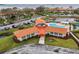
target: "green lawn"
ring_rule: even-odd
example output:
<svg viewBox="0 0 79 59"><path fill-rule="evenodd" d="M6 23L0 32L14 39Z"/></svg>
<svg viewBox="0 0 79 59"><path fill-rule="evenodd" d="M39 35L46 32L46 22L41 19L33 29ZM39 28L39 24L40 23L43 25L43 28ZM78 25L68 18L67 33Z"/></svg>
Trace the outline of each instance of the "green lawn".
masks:
<svg viewBox="0 0 79 59"><path fill-rule="evenodd" d="M75 33L76 36L79 37L79 33Z"/></svg>
<svg viewBox="0 0 79 59"><path fill-rule="evenodd" d="M31 44L32 43L37 44L38 42L38 37L34 37L27 40L23 41L20 43L15 43L12 38L13 38L13 35L3 38L0 39L0 52L3 52L8 50L14 47L19 46L25 44Z"/></svg>
<svg viewBox="0 0 79 59"><path fill-rule="evenodd" d="M12 38L14 36L13 35L0 39L0 52L3 52L8 50L14 47L19 46L25 44L29 44L33 43L37 44L38 40L38 37L34 37L27 40L25 40L20 43L15 43Z"/></svg>
<svg viewBox="0 0 79 59"><path fill-rule="evenodd" d="M50 36L46 36L46 44L48 45L59 46L67 48L71 48L78 49L78 47L74 40L72 38L66 39L68 40L63 39ZM51 41L50 39L51 37Z"/></svg>
<svg viewBox="0 0 79 59"><path fill-rule="evenodd" d="M0 31L0 35L1 34L8 32L13 32L18 30L18 28L11 28L13 29L5 30Z"/></svg>
<svg viewBox="0 0 79 59"><path fill-rule="evenodd" d="M12 35L10 36L8 36L4 38L0 39L0 52L3 52L15 47L25 44L33 44L31 43L35 44L39 44L38 43L39 38L38 37L34 37L23 41L20 43L15 43L12 38L14 36ZM46 38L45 42L47 45L58 46L69 48L79 49L78 48L76 44L72 38L71 40L71 38L66 40L58 38L53 37L49 36L46 36ZM50 41L50 37L51 37L52 41Z"/></svg>
<svg viewBox="0 0 79 59"><path fill-rule="evenodd" d="M76 36L79 37L79 33L76 33Z"/></svg>
<svg viewBox="0 0 79 59"><path fill-rule="evenodd" d="M31 24L23 25L23 27L28 28L32 27L36 24L33 23Z"/></svg>
<svg viewBox="0 0 79 59"><path fill-rule="evenodd" d="M74 30L76 31L73 31L76 36L79 37L79 30Z"/></svg>

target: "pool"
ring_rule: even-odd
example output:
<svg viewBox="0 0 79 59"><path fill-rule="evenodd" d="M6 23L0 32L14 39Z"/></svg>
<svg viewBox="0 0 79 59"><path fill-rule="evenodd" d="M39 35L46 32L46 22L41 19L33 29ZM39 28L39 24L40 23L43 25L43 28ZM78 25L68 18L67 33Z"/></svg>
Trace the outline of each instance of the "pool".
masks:
<svg viewBox="0 0 79 59"><path fill-rule="evenodd" d="M49 26L60 28L65 28L65 26L63 25L59 25L56 23L48 23L48 27Z"/></svg>

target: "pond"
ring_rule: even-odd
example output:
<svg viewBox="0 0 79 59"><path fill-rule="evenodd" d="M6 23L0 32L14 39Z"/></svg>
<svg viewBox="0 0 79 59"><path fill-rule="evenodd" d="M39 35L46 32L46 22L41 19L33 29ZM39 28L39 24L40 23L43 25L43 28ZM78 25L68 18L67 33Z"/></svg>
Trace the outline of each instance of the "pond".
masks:
<svg viewBox="0 0 79 59"><path fill-rule="evenodd" d="M0 39L6 37L1 35L0 35Z"/></svg>

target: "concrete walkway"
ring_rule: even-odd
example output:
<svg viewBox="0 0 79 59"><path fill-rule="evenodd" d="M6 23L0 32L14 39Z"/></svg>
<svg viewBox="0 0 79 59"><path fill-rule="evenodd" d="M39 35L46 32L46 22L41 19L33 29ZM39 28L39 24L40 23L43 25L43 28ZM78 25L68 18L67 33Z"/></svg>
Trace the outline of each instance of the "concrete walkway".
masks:
<svg viewBox="0 0 79 59"><path fill-rule="evenodd" d="M39 40L39 44L45 44L45 36L41 36Z"/></svg>

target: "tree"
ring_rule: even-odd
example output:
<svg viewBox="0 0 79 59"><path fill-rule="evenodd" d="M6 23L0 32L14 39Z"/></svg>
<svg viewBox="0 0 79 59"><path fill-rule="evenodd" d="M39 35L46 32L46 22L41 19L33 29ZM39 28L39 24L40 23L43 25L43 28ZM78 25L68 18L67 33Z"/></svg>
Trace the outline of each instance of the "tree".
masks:
<svg viewBox="0 0 79 59"><path fill-rule="evenodd" d="M34 9L28 8L24 8L23 10L24 14L27 18L31 18L34 14Z"/></svg>
<svg viewBox="0 0 79 59"><path fill-rule="evenodd" d="M78 8L74 10L75 15L76 14L79 14L79 8Z"/></svg>
<svg viewBox="0 0 79 59"><path fill-rule="evenodd" d="M66 11L62 12L66 15L70 13Z"/></svg>
<svg viewBox="0 0 79 59"><path fill-rule="evenodd" d="M44 15L45 7L39 6L41 7L37 7L35 11L36 14L40 15Z"/></svg>

